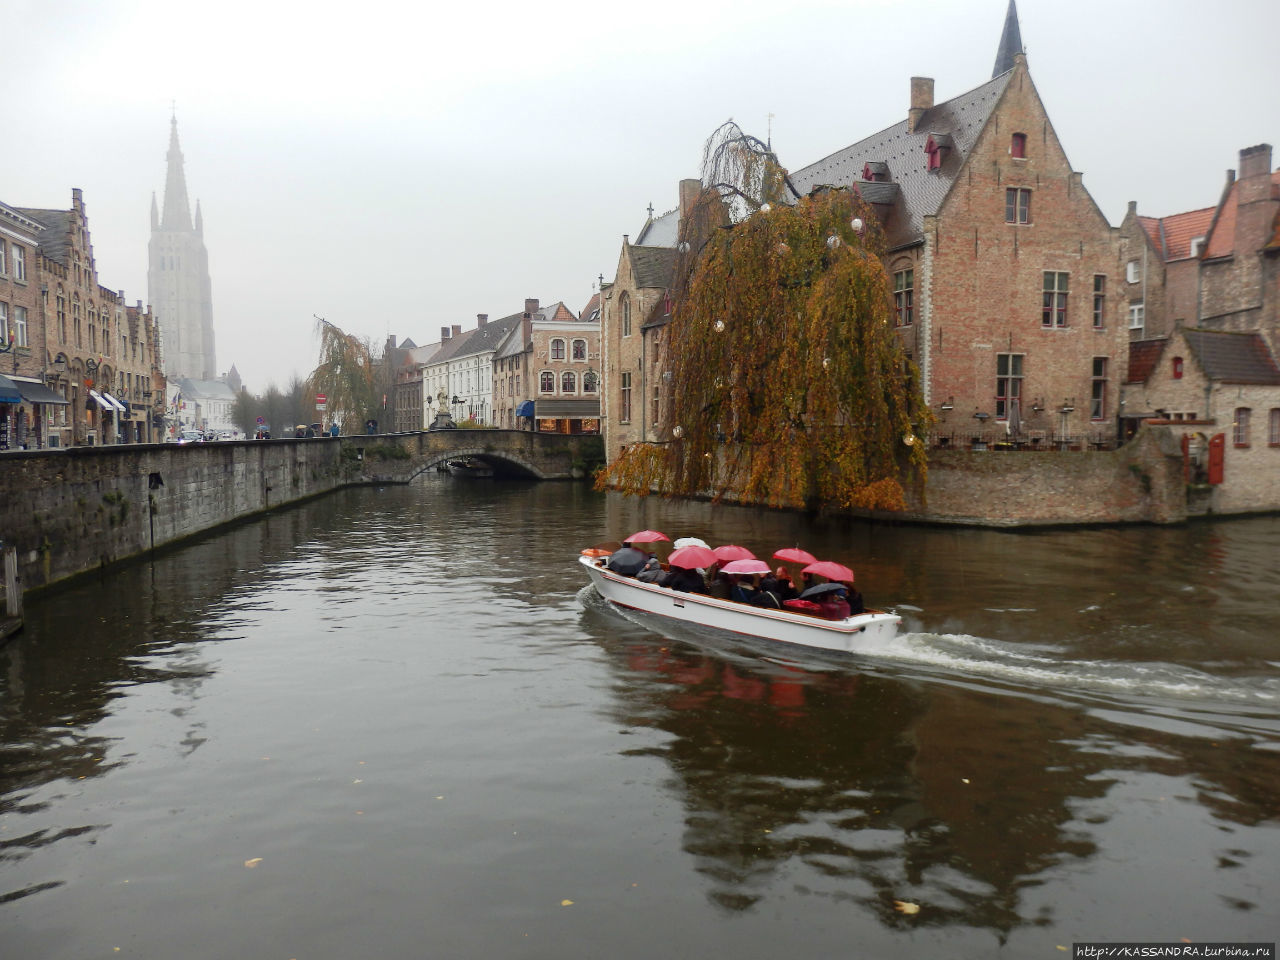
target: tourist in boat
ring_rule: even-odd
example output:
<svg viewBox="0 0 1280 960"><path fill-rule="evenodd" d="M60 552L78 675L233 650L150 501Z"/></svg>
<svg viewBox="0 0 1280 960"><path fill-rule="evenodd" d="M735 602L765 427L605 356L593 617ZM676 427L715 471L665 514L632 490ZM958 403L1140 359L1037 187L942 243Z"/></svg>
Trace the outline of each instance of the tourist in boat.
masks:
<svg viewBox="0 0 1280 960"><path fill-rule="evenodd" d="M852 615L851 607L844 589L823 594L818 603L819 607L819 615L826 619L833 620L842 620Z"/></svg>
<svg viewBox="0 0 1280 960"><path fill-rule="evenodd" d="M752 603L758 591L751 580L734 574L731 581L730 600L743 603Z"/></svg>
<svg viewBox="0 0 1280 960"><path fill-rule="evenodd" d="M860 615L866 612L865 606L862 594L854 587L852 581L845 581L847 600L851 610L851 615Z"/></svg>
<svg viewBox="0 0 1280 960"><path fill-rule="evenodd" d="M635 576L638 581L650 583L656 583L663 574L661 565L656 556L651 554L643 569Z"/></svg>
<svg viewBox="0 0 1280 960"><path fill-rule="evenodd" d="M633 577L643 568L649 559L648 555L635 548L628 542L611 555L606 565L609 570L624 576Z"/></svg>
<svg viewBox="0 0 1280 960"><path fill-rule="evenodd" d="M707 594L708 590L703 576L696 570L674 567L666 585L677 591L701 594Z"/></svg>
<svg viewBox="0 0 1280 960"><path fill-rule="evenodd" d="M779 565L775 571L766 575L761 579L759 587L762 592L767 592L776 596L779 602L797 598L798 593L792 584L790 576L785 567Z"/></svg>
<svg viewBox="0 0 1280 960"><path fill-rule="evenodd" d="M707 592L710 596L726 600L730 599L733 586L731 576L718 569L718 564L715 574L708 577L708 587Z"/></svg>

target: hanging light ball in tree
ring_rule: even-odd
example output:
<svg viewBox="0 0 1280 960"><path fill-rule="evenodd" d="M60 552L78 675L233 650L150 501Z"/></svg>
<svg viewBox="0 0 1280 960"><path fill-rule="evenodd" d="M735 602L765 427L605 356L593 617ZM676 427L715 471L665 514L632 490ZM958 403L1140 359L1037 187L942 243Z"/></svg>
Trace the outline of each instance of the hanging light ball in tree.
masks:
<svg viewBox="0 0 1280 960"><path fill-rule="evenodd" d="M826 242L828 247L834 250L842 244L841 238L837 235L834 234L829 236Z"/></svg>
<svg viewBox="0 0 1280 960"><path fill-rule="evenodd" d="M772 208L770 204L766 202L759 207L759 212L766 214L770 212Z"/></svg>
<svg viewBox="0 0 1280 960"><path fill-rule="evenodd" d="M903 438L904 444L909 447L914 445L917 439L912 433L908 432Z"/></svg>
<svg viewBox="0 0 1280 960"><path fill-rule="evenodd" d="M856 216L851 222L852 229L857 233L861 233L864 227L864 223L862 219Z"/></svg>
<svg viewBox="0 0 1280 960"><path fill-rule="evenodd" d="M718 333L722 333L726 330L726 325L724 321L718 318L713 325L713 329Z"/></svg>
<svg viewBox="0 0 1280 960"><path fill-rule="evenodd" d="M675 439L679 439L683 437L684 433L683 427L679 425L675 425L672 429L672 435Z"/></svg>
<svg viewBox="0 0 1280 960"><path fill-rule="evenodd" d="M829 369L831 364L831 357L824 357L822 361L822 365L824 369Z"/></svg>
<svg viewBox="0 0 1280 960"><path fill-rule="evenodd" d="M680 241L677 245L677 249L679 253L683 254L688 252L690 248L689 242L685 241Z"/></svg>
<svg viewBox="0 0 1280 960"><path fill-rule="evenodd" d="M784 241L777 243L775 248L776 252L779 256L785 256L791 252L790 246Z"/></svg>

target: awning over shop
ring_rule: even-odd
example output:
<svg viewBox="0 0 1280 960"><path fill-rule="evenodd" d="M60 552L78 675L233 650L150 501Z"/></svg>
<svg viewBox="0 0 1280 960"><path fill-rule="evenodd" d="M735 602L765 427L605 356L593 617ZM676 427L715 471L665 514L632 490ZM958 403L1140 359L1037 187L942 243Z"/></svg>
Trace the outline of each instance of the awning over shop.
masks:
<svg viewBox="0 0 1280 960"><path fill-rule="evenodd" d="M28 402L46 404L69 405L69 401L40 382L26 378L13 378L13 382L24 399Z"/></svg>
<svg viewBox="0 0 1280 960"><path fill-rule="evenodd" d="M127 412L126 406L109 393L104 391L102 395L115 409L121 412Z"/></svg>
<svg viewBox="0 0 1280 960"><path fill-rule="evenodd" d="M98 405L102 410L114 412L115 407L108 401L96 390L90 389L89 392L90 396Z"/></svg>
<svg viewBox="0 0 1280 960"><path fill-rule="evenodd" d="M600 417L600 402L598 398L586 399L549 398L538 399L535 405L537 418L575 419L594 419Z"/></svg>
<svg viewBox="0 0 1280 960"><path fill-rule="evenodd" d="M5 376L0 375L0 403L21 403L23 399L14 382Z"/></svg>
<svg viewBox="0 0 1280 960"><path fill-rule="evenodd" d="M517 408L515 416L519 417L533 417L535 413L535 404L533 400L525 400Z"/></svg>

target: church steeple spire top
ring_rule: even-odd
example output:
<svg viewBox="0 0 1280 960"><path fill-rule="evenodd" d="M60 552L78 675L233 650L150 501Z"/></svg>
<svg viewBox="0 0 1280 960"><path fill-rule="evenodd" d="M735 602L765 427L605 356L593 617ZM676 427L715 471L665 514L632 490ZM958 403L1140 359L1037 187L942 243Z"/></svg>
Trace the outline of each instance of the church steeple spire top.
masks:
<svg viewBox="0 0 1280 960"><path fill-rule="evenodd" d="M1009 4L1005 22L997 53L992 75L992 79L1013 68L1015 56L1025 53L1020 36L1020 30L1015 0L1009 0Z"/></svg>
<svg viewBox="0 0 1280 960"><path fill-rule="evenodd" d="M162 226L163 230L192 230L192 224L184 171L184 160L179 143L175 111L171 118L171 133L167 159L168 167L164 195Z"/></svg>

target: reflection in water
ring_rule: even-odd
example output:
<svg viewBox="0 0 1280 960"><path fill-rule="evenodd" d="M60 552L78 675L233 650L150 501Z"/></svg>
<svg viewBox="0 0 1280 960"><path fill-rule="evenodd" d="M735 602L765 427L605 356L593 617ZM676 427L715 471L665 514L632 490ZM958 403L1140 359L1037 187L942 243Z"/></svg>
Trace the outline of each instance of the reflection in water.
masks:
<svg viewBox="0 0 1280 960"><path fill-rule="evenodd" d="M1280 520L1021 534L861 524L698 504L601 497L578 485L466 484L434 477L409 488L342 492L32 601L26 633L0 650L0 914L19 956L90 955L122 917L149 915L139 955L396 955L428 929L450 956L569 956L575 935L614 958L652 957L678 929L689 954L773 955L781 921L793 952L824 957L860 943L868 954L984 955L995 941L1012 956L1043 955L1074 939L1250 938L1275 930L1280 912L1266 895L1280 876L1280 652L1273 627L1280 577L1272 561ZM870 601L905 613L909 629L891 645L861 658L792 651L618 614L582 585L576 550L643 526L766 550L791 543L852 564ZM207 905L244 897L243 912L201 943Z"/></svg>

